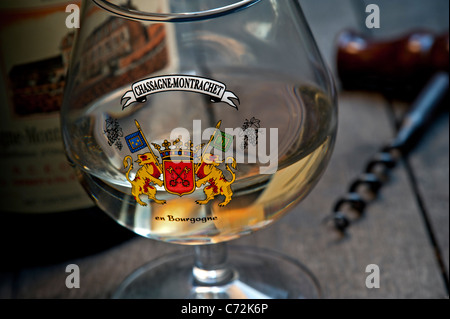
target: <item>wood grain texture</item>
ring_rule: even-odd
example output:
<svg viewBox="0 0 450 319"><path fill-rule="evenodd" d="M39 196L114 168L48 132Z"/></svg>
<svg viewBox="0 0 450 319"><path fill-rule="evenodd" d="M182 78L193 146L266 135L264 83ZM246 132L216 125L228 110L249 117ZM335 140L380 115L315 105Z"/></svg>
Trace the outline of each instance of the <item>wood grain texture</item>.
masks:
<svg viewBox="0 0 450 319"><path fill-rule="evenodd" d="M448 112L439 117L428 133L423 139L419 146L411 155L409 160L413 170L426 213L430 220L431 226L431 232L433 232L436 238L439 252L445 265L445 270L448 277L449 271L449 121Z"/></svg>

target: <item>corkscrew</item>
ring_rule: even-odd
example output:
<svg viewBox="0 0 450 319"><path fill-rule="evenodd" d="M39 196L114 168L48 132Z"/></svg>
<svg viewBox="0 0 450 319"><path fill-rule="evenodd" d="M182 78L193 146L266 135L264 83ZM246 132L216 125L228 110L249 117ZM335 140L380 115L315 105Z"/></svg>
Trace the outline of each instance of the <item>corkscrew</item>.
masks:
<svg viewBox="0 0 450 319"><path fill-rule="evenodd" d="M360 83L358 89L362 88L361 83L367 83L366 89L371 89L375 78L379 80L389 78L391 83L410 82L415 86L426 77L435 73L412 104L410 109L402 121L396 137L388 144L384 146L368 161L362 174L351 183L347 194L336 201L331 218L336 229L344 233L351 223L362 216L368 204L377 197L381 188L389 179L389 172L395 168L402 157L406 157L418 143L419 138L436 114L438 109L448 92L449 83L448 66L448 35L437 37L434 43L428 42L428 50L416 48L423 55L419 60L419 54L413 60L410 56L416 56L410 51L413 46L410 42L417 41L416 46L427 44L423 37L432 35L423 33L417 34L408 34L405 38L383 43L364 39L351 32L344 32L339 39L338 62L339 75L345 87L354 87L354 83ZM396 74L400 70L394 67L374 68L373 64L380 64L380 60L386 57L385 50L392 58L394 54L400 69L408 67L409 80ZM362 78L373 79L366 82L359 82ZM356 62L352 64L350 60L350 54ZM442 59L442 53L446 51L446 58ZM424 51L428 52L428 58L424 58ZM350 42L357 41L357 47ZM352 50L351 46L354 46L353 53L348 53ZM355 218L349 218L353 212ZM447 46L442 45L446 40ZM424 60L429 62L428 67Z"/></svg>

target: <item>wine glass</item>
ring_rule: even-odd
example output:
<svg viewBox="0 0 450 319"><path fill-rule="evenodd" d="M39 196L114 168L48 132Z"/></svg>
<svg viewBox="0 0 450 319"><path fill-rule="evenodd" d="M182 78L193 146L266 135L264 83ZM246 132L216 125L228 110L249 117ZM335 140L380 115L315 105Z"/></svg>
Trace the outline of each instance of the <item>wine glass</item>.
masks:
<svg viewBox="0 0 450 319"><path fill-rule="evenodd" d="M87 0L82 3L81 25L73 48L62 110L63 139L69 160L75 168L82 184L99 207L124 226L145 237L167 242L195 246L192 253L173 254L155 260L137 270L124 281L112 297L121 298L315 298L321 294L315 277L298 262L287 257L261 249L227 249L225 243L268 226L281 217L309 193L325 169L333 148L337 126L335 92L332 79L319 53L297 0L184 0L126 1Z"/></svg>

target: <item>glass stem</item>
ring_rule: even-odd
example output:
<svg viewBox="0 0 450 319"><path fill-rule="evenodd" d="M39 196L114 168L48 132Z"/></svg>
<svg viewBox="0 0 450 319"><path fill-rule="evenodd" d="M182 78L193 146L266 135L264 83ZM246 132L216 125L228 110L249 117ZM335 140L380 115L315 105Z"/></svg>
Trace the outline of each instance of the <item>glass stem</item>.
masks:
<svg viewBox="0 0 450 319"><path fill-rule="evenodd" d="M205 286L223 286L235 279L236 273L227 263L227 248L226 243L217 243L219 244L201 245L195 247L195 263L193 269L193 273L195 284Z"/></svg>

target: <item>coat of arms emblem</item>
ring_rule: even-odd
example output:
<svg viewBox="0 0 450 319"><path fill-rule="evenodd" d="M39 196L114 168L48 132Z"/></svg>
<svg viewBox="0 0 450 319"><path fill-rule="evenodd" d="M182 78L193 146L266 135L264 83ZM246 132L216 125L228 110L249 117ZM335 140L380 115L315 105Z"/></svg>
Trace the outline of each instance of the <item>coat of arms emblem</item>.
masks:
<svg viewBox="0 0 450 319"><path fill-rule="evenodd" d="M222 163L217 156L203 151L204 144L195 147L191 141L184 142L179 139L172 142L165 140L161 145L154 143L150 144L158 151L161 161L154 153L144 135L139 123L135 121L138 131L125 137L128 147L133 154L148 148L148 152L138 154L136 162L141 166L137 171L133 180L129 177L133 167L133 161L132 156L126 156L123 161L127 180L132 186L131 192L137 202L144 207L148 205L141 199L141 195L145 195L156 203L165 205L166 201L156 198L157 190L156 185L165 189L167 193L179 196L191 194L197 189L205 185L203 189L206 198L202 200L196 200L197 204L204 205L219 195L225 196L225 200L218 205L222 207L226 205L231 201L233 193L230 185L235 181L236 160L232 157L228 157L225 164L227 170L232 177L229 181L218 166ZM217 136L226 136L219 130L221 122L216 125L216 130L211 137L205 149L206 151L210 145L219 144L223 150L226 141L229 145L231 136L227 136L223 143L216 143L221 140Z"/></svg>
<svg viewBox="0 0 450 319"><path fill-rule="evenodd" d="M159 152L161 156L164 182L165 189L168 193L181 196L193 193L195 189L194 162L193 164L194 155L190 146L190 142L186 143L186 148L183 148L182 142L178 140L175 141L172 149L169 141L165 140L162 145L164 148L163 150L160 145L154 143L152 144Z"/></svg>

